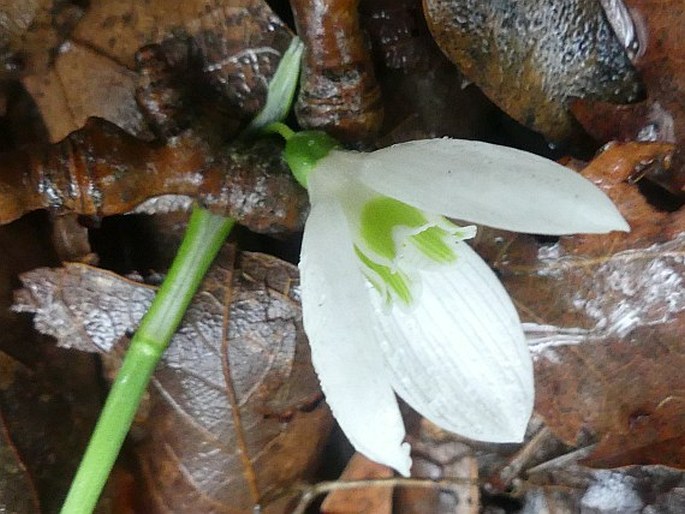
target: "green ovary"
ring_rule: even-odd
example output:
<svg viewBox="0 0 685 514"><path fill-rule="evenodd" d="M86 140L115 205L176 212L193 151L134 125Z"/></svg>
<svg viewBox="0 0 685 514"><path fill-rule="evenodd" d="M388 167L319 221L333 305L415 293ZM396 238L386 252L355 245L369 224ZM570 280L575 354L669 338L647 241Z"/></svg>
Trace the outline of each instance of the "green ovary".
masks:
<svg viewBox="0 0 685 514"><path fill-rule="evenodd" d="M377 254L391 261L396 258L396 244L393 238L393 229L397 226L404 226L412 228L419 228L427 223L425 216L417 209L394 199L386 197L380 197L367 202L362 209L361 216L361 236L368 248Z"/></svg>
<svg viewBox="0 0 685 514"><path fill-rule="evenodd" d="M450 264L458 258L454 250L448 243L449 239L461 238L457 225L454 232L449 231L450 222L444 219L439 222L440 226L431 223L425 214L420 210L395 199L381 196L370 200L363 206L360 217L361 230L359 235L365 244L359 246L355 245L355 252L364 267L366 277L377 291L382 295L388 304L397 299L405 305L410 305L413 300L412 282L408 276L414 276L408 266L403 273L400 268L404 262L397 259L398 255L397 228L405 228L409 234L400 244L413 246L429 259L439 264ZM394 263L391 268L387 263Z"/></svg>
<svg viewBox="0 0 685 514"><path fill-rule="evenodd" d="M426 216L418 209L390 197L378 197L366 203L362 209L360 218L361 224L361 236L369 250L390 261L394 261L397 256L397 246L393 234L395 228L402 226L412 229L419 229L429 224ZM457 257L453 250L445 241L451 234L446 230L437 226L430 226L408 238L425 256L438 263L446 263L453 262Z"/></svg>

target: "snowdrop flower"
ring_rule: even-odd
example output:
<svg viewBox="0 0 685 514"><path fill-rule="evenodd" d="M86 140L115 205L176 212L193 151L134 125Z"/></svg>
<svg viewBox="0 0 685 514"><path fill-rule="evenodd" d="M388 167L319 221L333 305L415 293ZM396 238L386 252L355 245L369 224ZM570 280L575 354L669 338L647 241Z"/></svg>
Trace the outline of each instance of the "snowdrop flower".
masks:
<svg viewBox="0 0 685 514"><path fill-rule="evenodd" d="M455 226L447 217L514 231L541 234L598 233L630 229L609 199L590 182L561 165L525 152L480 142L446 139L414 141L367 153L338 150L330 137L318 132L293 133L287 128L285 157L298 180L308 189L312 208L305 226L300 265L304 326L310 342L313 362L331 410L355 449L407 476L412 462L395 393L430 421L443 428L474 440L497 442L521 442L532 410L534 395L532 364L517 313L506 291L491 270L463 240L474 236L476 228Z"/></svg>

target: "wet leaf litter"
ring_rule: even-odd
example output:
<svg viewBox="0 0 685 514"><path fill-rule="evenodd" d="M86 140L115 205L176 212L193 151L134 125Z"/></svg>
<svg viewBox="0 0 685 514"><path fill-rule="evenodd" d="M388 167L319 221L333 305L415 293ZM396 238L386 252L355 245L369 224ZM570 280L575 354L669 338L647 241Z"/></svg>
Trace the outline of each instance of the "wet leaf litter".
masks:
<svg viewBox="0 0 685 514"><path fill-rule="evenodd" d="M648 507L660 512L679 504L682 479L676 468L681 467L682 387L674 378L681 359L682 321L678 277L682 276L682 217L677 198L680 193L678 124L674 124L676 137L655 137L673 145L615 145L599 155L584 173L609 191L634 229L626 239L563 238L557 242L485 232L478 243L517 301L537 361L538 413L551 430L554 444L542 437L535 422L530 426L531 437L521 449L495 449L466 444L466 449L449 437L424 426L412 436L426 444L418 450L425 458L423 472L434 477L458 477L479 485L498 475L509 466L520 470L513 481L515 493L496 496L511 502L506 509L537 511L546 509L580 507L603 512L617 508L629 511ZM50 101L40 107L45 120L78 119L68 127L51 131L52 141L59 141L74 129L81 129L85 115L99 114L147 142L157 135L168 140L192 127L195 142L206 141L208 157L191 157L214 163L219 153L211 134L225 122L210 122L182 90L178 93L188 106L158 120L149 119L155 103L155 94L135 93L139 84L133 55L145 45L154 45L173 72L184 68L184 62L172 62L179 48L198 53L191 28L171 45L162 34L167 18L174 27L185 12L154 14L155 25L145 25L147 15L101 4L83 11L69 9L66 25L54 25L44 44L54 48L74 34L72 45L63 46L64 60L53 67L40 62L11 72L27 83L43 78L37 70L69 71L66 90L74 91L85 66L68 65L67 53L72 52L71 60L99 68L108 58L100 56L129 45L117 62L124 67L107 75L123 93L95 101L105 107L120 106L124 118L83 107L70 110L90 114L50 115ZM374 72L381 88L372 105L381 106L391 124L373 128L379 135L370 137L352 131L350 141L398 141L462 131L482 131L482 124L460 127L464 118L446 122L440 115L446 112L416 98L433 98L437 105L451 95L461 98L462 77L456 67L444 61L430 69L431 82L408 64L395 66L405 87L388 88L391 74L378 45L382 40L393 56L406 51L379 36L380 28L397 21L397 12L381 2L362 1L361 12L374 13L375 27L361 16L360 25L371 37ZM624 142L642 138L653 124L665 135L667 115L651 116L659 104L666 113L676 113L675 104L657 92L667 76L655 63L672 65L679 53L676 37L668 39L668 52L656 53L655 38L647 38L648 59L634 63L646 88L648 103L616 108L622 115L619 136ZM283 198L246 224L256 232L282 232L296 229L305 206L287 180L274 186L264 197L271 202L274 191L283 189ZM626 1L635 20L648 21L649 33L677 34L675 23L652 5L649 10ZM414 28L401 40L408 46L429 43L414 16L421 6L408 3L401 20L413 20ZM411 504L428 505L436 512L449 508L450 502L437 503L428 490L421 503L407 497L395 501L396 512L411 512ZM496 103L526 124L526 117L507 107L510 98L499 100L489 91L493 84L471 77ZM573 99L564 95L549 100L559 116L575 125L567 110ZM179 90L166 73L153 75L153 93ZM605 137L598 120L588 122L579 114L580 124L602 144L615 136ZM247 118L250 102L235 104L236 95L221 110L242 112L236 116ZM177 498L171 490L154 482L164 474L152 472L151 490L168 491L155 498ZM149 27L110 45L106 38L134 27ZM493 490L477 499L467 486L453 498L471 497L487 506ZM576 464L577 460L601 468L629 465L633 468L591 470ZM669 196L669 211L649 202ZM659 185L644 202L645 181ZM205 87L221 97L221 88L209 78ZM213 19L189 8L187 19ZM103 25L80 23L74 32L71 25L85 19L99 20ZM290 214L278 220L273 212L285 208ZM563 494L552 486L561 483L569 488ZM536 112L536 101L530 102L525 113ZM636 128L624 136L628 121ZM357 115L343 111L338 120ZM595 20L604 16L592 6ZM183 154L168 150L172 160ZM153 462L149 470L166 469ZM466 95L476 90L474 85L466 87ZM276 415L281 421L289 416L280 412ZM661 31L658 24L674 24ZM43 55L38 45L30 51ZM491 114L492 105L479 112ZM80 44L92 37L93 45ZM255 183L246 181L245 192ZM566 464L554 460L566 456ZM679 94L677 84L669 90ZM401 491L414 490L402 484ZM301 115L300 124L310 123Z"/></svg>
<svg viewBox="0 0 685 514"><path fill-rule="evenodd" d="M243 512L256 502L268 509L273 500L287 505L289 497L278 498L315 459L320 442L326 437L331 422L308 357L309 352L301 326L296 270L293 266L262 254L241 254L236 270L228 268L236 258L230 246L209 274L153 378L146 421L141 421L142 442L137 447L147 488L153 493L152 511L161 510L160 500L203 510L213 503L224 504L229 512ZM136 327L155 293L153 288L86 265L74 264L58 269L38 269L23 276L25 290L16 297L15 310L35 313L37 328L57 338L58 344L82 351L116 355L115 346ZM259 497L251 498L251 490L257 490Z"/></svg>

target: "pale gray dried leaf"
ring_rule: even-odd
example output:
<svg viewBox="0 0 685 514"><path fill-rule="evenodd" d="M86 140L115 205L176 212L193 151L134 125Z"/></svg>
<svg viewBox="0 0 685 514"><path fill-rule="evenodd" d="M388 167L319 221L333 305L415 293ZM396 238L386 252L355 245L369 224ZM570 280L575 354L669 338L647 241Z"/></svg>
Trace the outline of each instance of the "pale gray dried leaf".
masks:
<svg viewBox="0 0 685 514"><path fill-rule="evenodd" d="M525 495L522 499L523 506L520 512L526 514L545 512L603 514L639 514L673 514L683 512L685 508L685 475L681 471L661 466L634 466L611 470L594 470L574 465L563 469L551 469L545 473L534 473L529 477Z"/></svg>
<svg viewBox="0 0 685 514"><path fill-rule="evenodd" d="M248 275L238 274L231 280L234 271L225 267L228 254L224 252L222 261L208 272L202 287L187 310L182 323L164 355L155 380L181 370L186 376L184 380L194 382L193 395L206 388L205 397L213 396L225 389L220 352L224 319L224 285L233 280L229 326L230 340L240 341L245 338L244 344L231 344L229 354L237 394L244 402L262 383L266 375L277 370L284 378L289 375L294 355L300 315L296 272L292 266L278 262L291 268L293 286L289 296L271 289L263 283L253 283ZM38 331L56 337L58 346L89 352L109 352L122 337L133 333L152 301L157 288L129 280L109 271L78 263L66 263L63 268L40 268L20 275L25 288L16 292L13 311L34 313L34 324ZM255 254L245 254L243 259L252 262L269 257ZM212 417L197 411L192 417L208 420ZM178 391L171 391L171 395L179 402Z"/></svg>
<svg viewBox="0 0 685 514"><path fill-rule="evenodd" d="M108 352L121 337L136 327L149 306L155 294L155 288L127 280L116 274L80 263L66 263L63 268L39 268L20 275L25 288L15 292L13 311L34 313L34 324L37 330L56 338L58 346L89 352Z"/></svg>

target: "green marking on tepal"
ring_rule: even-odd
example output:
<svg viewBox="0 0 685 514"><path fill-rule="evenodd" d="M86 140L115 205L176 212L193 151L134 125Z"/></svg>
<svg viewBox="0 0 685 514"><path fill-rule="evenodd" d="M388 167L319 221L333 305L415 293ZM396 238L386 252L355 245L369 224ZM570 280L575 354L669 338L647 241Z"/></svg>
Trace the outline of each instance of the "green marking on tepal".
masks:
<svg viewBox="0 0 685 514"><path fill-rule="evenodd" d="M365 275L372 285L380 294L385 296L384 300L388 303L392 302L393 296L397 298L406 305L410 305L413 300L410 281L406 275L398 271L394 271L384 265L374 262L357 247L355 245L355 253L362 263L367 269ZM381 284L378 279L383 282Z"/></svg>

